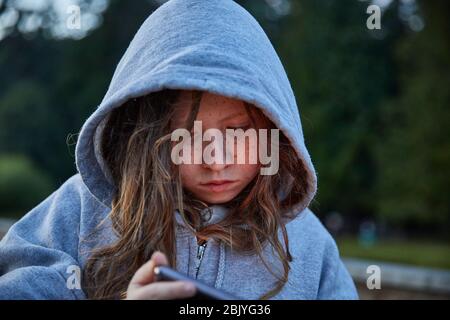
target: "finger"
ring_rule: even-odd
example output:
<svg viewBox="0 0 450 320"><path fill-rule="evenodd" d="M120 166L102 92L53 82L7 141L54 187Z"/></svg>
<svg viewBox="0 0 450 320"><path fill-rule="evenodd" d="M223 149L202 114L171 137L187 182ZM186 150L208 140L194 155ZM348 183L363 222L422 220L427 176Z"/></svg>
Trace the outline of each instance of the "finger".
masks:
<svg viewBox="0 0 450 320"><path fill-rule="evenodd" d="M155 262L155 266L164 265L169 265L168 260L165 254L159 251L155 251L153 254L151 259Z"/></svg>
<svg viewBox="0 0 450 320"><path fill-rule="evenodd" d="M155 251L152 256L150 260L140 267L136 272L132 278L130 282L130 287L142 286L150 283L154 282L154 270L155 266L162 265L168 265L167 259L165 255L159 251Z"/></svg>
<svg viewBox="0 0 450 320"><path fill-rule="evenodd" d="M181 299L191 297L195 295L196 291L195 285L188 281L163 281L159 282L156 282L138 289L139 290L136 295L138 299L145 300L162 300Z"/></svg>

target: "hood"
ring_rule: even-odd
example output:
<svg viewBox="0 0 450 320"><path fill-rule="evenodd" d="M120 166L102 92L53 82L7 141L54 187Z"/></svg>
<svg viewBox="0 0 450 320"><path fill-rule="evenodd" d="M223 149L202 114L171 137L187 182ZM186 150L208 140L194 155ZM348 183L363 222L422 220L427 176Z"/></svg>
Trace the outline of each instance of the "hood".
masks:
<svg viewBox="0 0 450 320"><path fill-rule="evenodd" d="M83 181L92 195L106 206L111 207L111 201L116 190L100 152L100 139L103 125L109 112L131 99L164 89L201 90L245 101L258 107L287 136L302 162L306 171L307 193L305 198L292 209L299 213L309 205L317 190L317 180L316 173L305 145L299 112L295 97L283 66L269 39L257 21L242 7L231 0L170 0L161 6L149 16L138 30L116 68L111 82L101 103L86 121L80 131L76 147L76 165Z"/></svg>

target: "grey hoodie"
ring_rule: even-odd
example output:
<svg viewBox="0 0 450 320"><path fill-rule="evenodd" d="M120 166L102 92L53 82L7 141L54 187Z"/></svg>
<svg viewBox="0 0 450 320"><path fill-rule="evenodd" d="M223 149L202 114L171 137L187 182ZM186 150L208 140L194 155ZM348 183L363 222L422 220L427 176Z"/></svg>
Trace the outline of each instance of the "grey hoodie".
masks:
<svg viewBox="0 0 450 320"><path fill-rule="evenodd" d="M150 15L137 32L118 65L104 99L81 128L76 148L76 166L78 171L47 198L12 226L0 243L0 299L85 299L85 294L78 285L80 272L93 248L112 243L116 238L108 218L112 198L116 190L109 171L99 151L100 138L106 115L112 110L130 99L166 88L202 90L246 101L259 107L290 140L305 168L308 185L307 196L293 208L295 215L286 222L292 260L288 282L273 299L358 299L354 284L341 260L334 240L308 207L317 190L317 177L305 144L297 103L281 61L260 25L246 10L232 0L170 0ZM196 239L176 211L177 270L244 299L256 299L274 286L276 279L265 267L257 255L243 255L215 240L209 240L200 258ZM281 264L272 250L266 245L264 255L273 269L281 271ZM226 209L219 205L213 205L209 223L218 222L226 213ZM81 241L103 220L103 227L94 241Z"/></svg>

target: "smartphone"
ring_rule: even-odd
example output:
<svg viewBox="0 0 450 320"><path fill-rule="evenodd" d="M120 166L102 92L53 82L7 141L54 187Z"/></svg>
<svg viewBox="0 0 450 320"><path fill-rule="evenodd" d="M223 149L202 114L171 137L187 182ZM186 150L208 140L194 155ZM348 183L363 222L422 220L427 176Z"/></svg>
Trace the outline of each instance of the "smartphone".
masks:
<svg viewBox="0 0 450 320"><path fill-rule="evenodd" d="M240 300L239 298L229 293L219 290L204 283L198 280L193 279L173 269L166 266L158 266L154 268L154 272L156 277L156 281L189 281L193 283L196 287L197 291L196 295L187 299L192 300Z"/></svg>

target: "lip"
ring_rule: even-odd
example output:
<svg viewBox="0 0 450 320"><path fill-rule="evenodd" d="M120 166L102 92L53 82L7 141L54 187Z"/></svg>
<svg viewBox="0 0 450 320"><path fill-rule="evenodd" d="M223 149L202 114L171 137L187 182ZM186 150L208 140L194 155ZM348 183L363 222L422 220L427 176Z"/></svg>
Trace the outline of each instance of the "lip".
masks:
<svg viewBox="0 0 450 320"><path fill-rule="evenodd" d="M225 191L230 188L232 184L236 182L237 181L231 180L212 180L208 182L200 185L202 186L213 192L220 192Z"/></svg>

